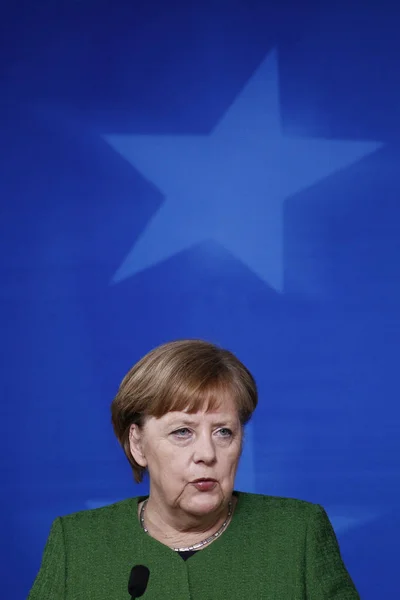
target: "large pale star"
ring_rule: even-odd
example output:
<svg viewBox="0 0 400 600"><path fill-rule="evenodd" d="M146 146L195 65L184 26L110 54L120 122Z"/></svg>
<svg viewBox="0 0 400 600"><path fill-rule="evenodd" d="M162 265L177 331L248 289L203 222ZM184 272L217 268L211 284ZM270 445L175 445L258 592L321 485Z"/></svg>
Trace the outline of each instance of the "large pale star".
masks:
<svg viewBox="0 0 400 600"><path fill-rule="evenodd" d="M283 207L285 199L360 159L378 148L380 144L375 142L314 139L301 139L283 135L281 129L277 58L274 50L267 57L232 104L210 135L173 136L169 135L104 135L108 143L161 191L166 197L159 210L155 213L114 276L114 283L124 279L197 244L211 239L217 242L239 259L271 287L278 291L283 291Z"/></svg>

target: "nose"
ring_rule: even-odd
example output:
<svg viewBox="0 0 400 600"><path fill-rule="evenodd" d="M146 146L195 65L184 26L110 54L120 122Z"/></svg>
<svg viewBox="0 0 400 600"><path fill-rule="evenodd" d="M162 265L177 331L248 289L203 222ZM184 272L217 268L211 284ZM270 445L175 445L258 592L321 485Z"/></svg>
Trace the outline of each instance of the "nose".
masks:
<svg viewBox="0 0 400 600"><path fill-rule="evenodd" d="M199 436L196 442L194 450L194 459L196 463L202 462L206 464L213 464L216 459L216 451L214 443L212 437L206 434L204 434Z"/></svg>

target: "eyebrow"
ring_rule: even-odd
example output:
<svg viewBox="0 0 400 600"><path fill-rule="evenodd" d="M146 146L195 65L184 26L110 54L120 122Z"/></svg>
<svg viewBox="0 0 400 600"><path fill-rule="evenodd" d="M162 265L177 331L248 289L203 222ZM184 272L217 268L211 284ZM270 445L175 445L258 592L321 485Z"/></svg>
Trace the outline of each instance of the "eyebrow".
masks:
<svg viewBox="0 0 400 600"><path fill-rule="evenodd" d="M168 427L183 426L181 425L188 426L193 426L198 424L197 420L186 417L178 418L179 417L172 419L168 426ZM220 418L216 421L211 422L212 426L220 427L221 426L225 426L229 425L233 427L234 423L231 417L227 417L225 420Z"/></svg>

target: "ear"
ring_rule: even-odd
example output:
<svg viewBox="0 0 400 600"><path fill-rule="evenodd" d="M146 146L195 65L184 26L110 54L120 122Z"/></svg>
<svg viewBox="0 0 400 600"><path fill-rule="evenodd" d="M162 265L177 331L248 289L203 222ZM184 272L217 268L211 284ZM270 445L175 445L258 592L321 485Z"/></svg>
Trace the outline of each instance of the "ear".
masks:
<svg viewBox="0 0 400 600"><path fill-rule="evenodd" d="M143 432L140 427L136 424L132 424L129 431L129 437L130 451L135 461L142 467L147 467L147 462L143 450Z"/></svg>

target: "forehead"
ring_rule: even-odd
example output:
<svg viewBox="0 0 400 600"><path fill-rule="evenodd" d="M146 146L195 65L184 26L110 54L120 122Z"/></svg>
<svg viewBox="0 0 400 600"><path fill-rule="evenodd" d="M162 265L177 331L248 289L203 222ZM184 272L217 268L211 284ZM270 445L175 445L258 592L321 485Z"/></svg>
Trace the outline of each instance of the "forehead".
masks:
<svg viewBox="0 0 400 600"><path fill-rule="evenodd" d="M206 405L198 408L197 410L188 408L181 410L171 410L158 419L161 421L169 422L178 418L184 418L187 422L191 421L195 422L196 421L208 420L212 421L217 420L235 420L239 418L237 407L234 399L230 396L226 395L219 400L217 404L210 407Z"/></svg>
<svg viewBox="0 0 400 600"><path fill-rule="evenodd" d="M165 393L161 394L149 405L147 415L159 418L171 412L184 412L191 413L228 410L238 410L240 402L237 391L231 383L223 380L210 382L204 385L188 385L186 381L182 385L172 386Z"/></svg>

